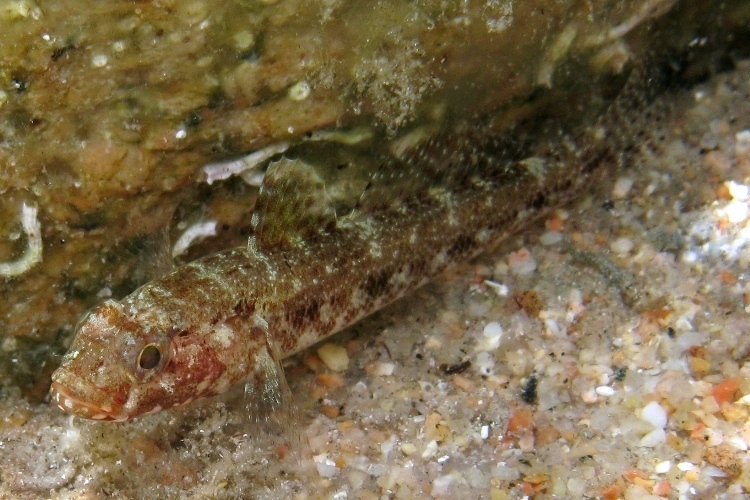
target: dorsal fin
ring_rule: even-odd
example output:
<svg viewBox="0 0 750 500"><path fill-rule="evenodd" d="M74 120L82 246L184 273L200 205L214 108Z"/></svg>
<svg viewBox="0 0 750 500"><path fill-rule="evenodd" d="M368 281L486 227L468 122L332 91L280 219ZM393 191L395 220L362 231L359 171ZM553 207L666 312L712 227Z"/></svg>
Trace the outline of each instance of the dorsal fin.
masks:
<svg viewBox="0 0 750 500"><path fill-rule="evenodd" d="M116 243L113 249L113 256L130 270L123 281L113 280L113 286L121 287L117 293L128 293L144 284L166 275L177 268L171 254L170 241L169 222L175 207L171 204L165 208L153 211L148 213L148 217L143 217L147 222L128 229L126 231L136 233Z"/></svg>
<svg viewBox="0 0 750 500"><path fill-rule="evenodd" d="M255 243L259 249L287 245L318 233L335 225L336 216L331 199L326 190L324 183L313 167L297 159L283 158L269 166L264 178L252 217Z"/></svg>
<svg viewBox="0 0 750 500"><path fill-rule="evenodd" d="M371 177L365 191L361 194L356 207L359 212L371 213L392 209L416 199L422 198L434 189L455 190L464 188L474 176L483 177L502 175L510 175L509 166L512 160L520 156L524 145L509 138L487 136L459 122L460 124L440 129L430 129L427 134L414 141L410 135L396 141L389 147L391 156L385 156Z"/></svg>

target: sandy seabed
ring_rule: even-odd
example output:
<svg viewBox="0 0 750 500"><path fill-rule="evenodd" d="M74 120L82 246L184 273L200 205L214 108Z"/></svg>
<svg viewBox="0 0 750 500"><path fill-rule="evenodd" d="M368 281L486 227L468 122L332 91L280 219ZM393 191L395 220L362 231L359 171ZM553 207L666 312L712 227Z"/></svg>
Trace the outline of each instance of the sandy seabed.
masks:
<svg viewBox="0 0 750 500"><path fill-rule="evenodd" d="M297 498L373 499L388 498L744 498L750 488L750 335L750 285L748 278L750 252L750 60L676 97L674 115L661 123L624 170L576 202L554 212L486 254L327 341L346 350L315 347L291 360L286 370L309 444L300 453L258 452L258 439L246 438L243 427L225 425L240 409L236 403L164 413L123 424L95 423L72 418L47 405L30 405L13 386L0 391L0 498Z"/></svg>

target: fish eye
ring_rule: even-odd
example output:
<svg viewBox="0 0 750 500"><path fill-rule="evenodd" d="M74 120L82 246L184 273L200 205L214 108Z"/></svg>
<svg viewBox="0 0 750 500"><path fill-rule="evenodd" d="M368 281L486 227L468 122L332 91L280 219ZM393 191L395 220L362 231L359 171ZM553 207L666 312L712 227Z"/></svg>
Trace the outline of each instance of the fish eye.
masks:
<svg viewBox="0 0 750 500"><path fill-rule="evenodd" d="M150 370L155 368L159 365L162 356L161 352L157 346L153 344L149 344L142 349L139 355L138 360L138 364L141 369L146 370Z"/></svg>

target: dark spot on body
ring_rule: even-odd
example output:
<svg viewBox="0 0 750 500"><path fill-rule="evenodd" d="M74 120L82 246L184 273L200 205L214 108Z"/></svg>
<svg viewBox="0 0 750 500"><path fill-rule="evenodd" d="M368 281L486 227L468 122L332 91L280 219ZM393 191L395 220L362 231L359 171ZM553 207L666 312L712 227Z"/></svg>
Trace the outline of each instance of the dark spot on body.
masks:
<svg viewBox="0 0 750 500"><path fill-rule="evenodd" d="M337 310L340 308L345 307L348 301L348 294L338 293L333 295L329 296L328 301L329 305L333 310Z"/></svg>
<svg viewBox="0 0 750 500"><path fill-rule="evenodd" d="M246 319L253 315L255 310L255 300L243 299L235 305L233 309L235 314L239 316L244 319Z"/></svg>
<svg viewBox="0 0 750 500"><path fill-rule="evenodd" d="M185 329L183 329L171 328L168 332L168 336L169 338L178 337L185 337L189 335L190 335L190 331Z"/></svg>
<svg viewBox="0 0 750 500"><path fill-rule="evenodd" d="M366 279L363 288L366 293L371 297L378 297L384 294L388 287L388 282L391 275L393 274L390 269L383 269L370 274Z"/></svg>
<svg viewBox="0 0 750 500"><path fill-rule="evenodd" d="M287 319L292 326L296 329L300 329L306 324L314 323L318 321L320 317L320 301L316 298L312 298L305 301L300 305L294 308L291 308L287 315Z"/></svg>
<svg viewBox="0 0 750 500"><path fill-rule="evenodd" d="M460 235L456 240L448 249L447 252L448 257L452 259L457 259L462 257L475 247L474 239L473 236L467 235Z"/></svg>
<svg viewBox="0 0 750 500"><path fill-rule="evenodd" d="M410 262L409 276L417 276L421 277L425 276L427 268L427 263L424 259L421 259Z"/></svg>
<svg viewBox="0 0 750 500"><path fill-rule="evenodd" d="M546 200L546 196L542 193L537 193L530 202L530 206L535 209L538 209L542 208L545 204Z"/></svg>
<svg viewBox="0 0 750 500"><path fill-rule="evenodd" d="M614 378L616 381L620 381L620 382L624 380L627 373L627 368L628 367L624 366L616 369L614 374Z"/></svg>

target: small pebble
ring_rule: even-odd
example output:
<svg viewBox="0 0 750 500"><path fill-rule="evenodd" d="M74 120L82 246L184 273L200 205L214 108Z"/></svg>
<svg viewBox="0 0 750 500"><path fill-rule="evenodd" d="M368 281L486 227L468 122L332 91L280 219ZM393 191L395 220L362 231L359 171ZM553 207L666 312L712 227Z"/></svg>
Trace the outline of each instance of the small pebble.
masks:
<svg viewBox="0 0 750 500"><path fill-rule="evenodd" d="M633 179L626 177L620 177L616 182L613 188L612 194L613 198L617 199L621 199L626 197L631 189L634 183Z"/></svg>
<svg viewBox="0 0 750 500"><path fill-rule="evenodd" d="M477 354L474 366L479 373L483 375L488 375L492 374L495 365L495 361L492 355L485 351L484 351Z"/></svg>
<svg viewBox="0 0 750 500"><path fill-rule="evenodd" d="M416 447L411 443L405 442L406 443L402 443L400 447L402 452L407 456L411 455L417 451Z"/></svg>
<svg viewBox="0 0 750 500"><path fill-rule="evenodd" d="M649 423L656 428L664 429L667 424L667 414L663 407L656 402L651 402L642 409L640 415L641 419Z"/></svg>
<svg viewBox="0 0 750 500"><path fill-rule="evenodd" d="M337 372L343 371L348 368L349 360L347 352L345 348L330 343L326 343L317 350L318 355L326 366L331 370Z"/></svg>
<svg viewBox="0 0 750 500"><path fill-rule="evenodd" d="M746 201L750 194L750 188L746 185L734 182L735 181L731 181L724 183L728 189L730 194L734 200L741 201Z"/></svg>
<svg viewBox="0 0 750 500"><path fill-rule="evenodd" d="M332 477L336 474L337 468L335 462L328 458L326 454L321 454L313 457L316 468L318 472L321 477Z"/></svg>
<svg viewBox="0 0 750 500"><path fill-rule="evenodd" d="M434 457L438 449L437 441L433 440L426 445L424 450L422 454L422 458L426 460L430 459L430 458Z"/></svg>
<svg viewBox="0 0 750 500"><path fill-rule="evenodd" d="M106 66L108 62L108 58L106 55L102 54L97 54L92 57L91 63L92 61L92 66L97 67L102 67Z"/></svg>
<svg viewBox="0 0 750 500"><path fill-rule="evenodd" d="M672 466L672 465L670 461L664 461L659 463L655 465L654 471L659 474L664 474L670 471Z"/></svg>
<svg viewBox="0 0 750 500"><path fill-rule="evenodd" d="M533 273L537 267L537 261L526 248L522 248L516 252L512 252L508 258L508 262L511 273L518 275L525 275Z"/></svg>
<svg viewBox="0 0 750 500"><path fill-rule="evenodd" d="M631 239L624 237L620 237L611 242L610 246L611 250L617 254L626 254L630 252L634 247L634 243Z"/></svg>
<svg viewBox="0 0 750 500"><path fill-rule="evenodd" d="M661 428L657 428L647 434L640 440L639 445L643 447L655 447L661 444L666 442L666 432Z"/></svg>
<svg viewBox="0 0 750 500"><path fill-rule="evenodd" d="M490 322L483 328L483 337L480 348L483 350L488 351L497 349L500 345L503 333L503 328L498 322Z"/></svg>
<svg viewBox="0 0 750 500"><path fill-rule="evenodd" d="M615 389L609 386L600 386L596 388L596 393L601 396L605 397L609 397L615 394Z"/></svg>
<svg viewBox="0 0 750 500"><path fill-rule="evenodd" d="M729 203L725 209L725 212L728 220L732 223L740 223L744 221L748 218L749 212L747 203L742 201L736 201Z"/></svg>
<svg viewBox="0 0 750 500"><path fill-rule="evenodd" d="M393 375L395 368L395 363L375 362L372 363L368 363L365 368L366 373L371 376L389 376Z"/></svg>
<svg viewBox="0 0 750 500"><path fill-rule="evenodd" d="M746 156L750 153L750 130L744 130L735 134L735 138L736 142L735 147L735 153L737 157Z"/></svg>
<svg viewBox="0 0 750 500"><path fill-rule="evenodd" d="M296 101L301 101L305 99L309 96L311 91L311 87L309 83L305 81L300 81L291 86L288 91L288 96L291 100Z"/></svg>
<svg viewBox="0 0 750 500"><path fill-rule="evenodd" d="M591 389L586 391L581 395L581 398L585 403L590 404L596 403L598 400L597 394L595 390Z"/></svg>
<svg viewBox="0 0 750 500"><path fill-rule="evenodd" d="M539 241L543 245L547 246L555 244L559 242L563 239L563 234L558 231L547 231L541 236Z"/></svg>

